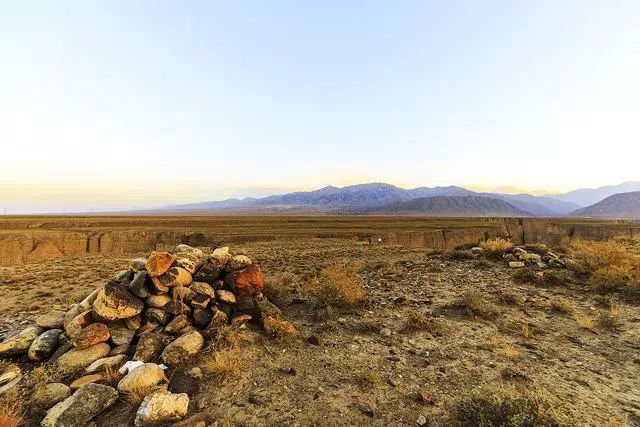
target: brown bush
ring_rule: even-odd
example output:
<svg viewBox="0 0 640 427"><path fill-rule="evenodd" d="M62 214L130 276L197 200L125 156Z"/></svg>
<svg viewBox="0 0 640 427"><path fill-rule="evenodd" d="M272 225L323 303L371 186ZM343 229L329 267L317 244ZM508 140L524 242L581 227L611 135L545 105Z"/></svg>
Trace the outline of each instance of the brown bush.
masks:
<svg viewBox="0 0 640 427"><path fill-rule="evenodd" d="M498 313L496 308L484 298L483 294L478 289L468 289L463 295L459 304L466 309L467 312L470 316L488 319L494 319Z"/></svg>
<svg viewBox="0 0 640 427"><path fill-rule="evenodd" d="M593 273L589 279L589 284L592 285L595 290L601 292L609 292L618 290L631 282L631 270L623 267L613 265L611 266L600 268L593 272Z"/></svg>
<svg viewBox="0 0 640 427"><path fill-rule="evenodd" d="M352 306L360 303L364 300L366 295L363 280L357 275L364 267L364 263L360 262L346 264L335 264L324 268L317 283L315 291L316 295L321 301L332 304Z"/></svg>
<svg viewBox="0 0 640 427"><path fill-rule="evenodd" d="M575 241L570 244L569 249L570 256L584 267L588 273L592 273L600 269L610 267L616 267L622 270L630 271L637 262L635 258L623 245L618 242L613 241L605 242L583 241Z"/></svg>
<svg viewBox="0 0 640 427"><path fill-rule="evenodd" d="M500 256L506 252L506 251L514 246L513 243L501 238L494 238L496 239L491 239L481 243L480 246L482 248L490 255L494 257Z"/></svg>
<svg viewBox="0 0 640 427"><path fill-rule="evenodd" d="M265 281L263 294L273 303L281 307L287 305L290 301L292 295L296 290L296 275L289 272L280 272L268 277Z"/></svg>
<svg viewBox="0 0 640 427"><path fill-rule="evenodd" d="M298 333L297 329L289 322L284 320L280 320L270 316L263 319L263 326L265 331L268 335L281 341L287 341L292 339L296 337Z"/></svg>

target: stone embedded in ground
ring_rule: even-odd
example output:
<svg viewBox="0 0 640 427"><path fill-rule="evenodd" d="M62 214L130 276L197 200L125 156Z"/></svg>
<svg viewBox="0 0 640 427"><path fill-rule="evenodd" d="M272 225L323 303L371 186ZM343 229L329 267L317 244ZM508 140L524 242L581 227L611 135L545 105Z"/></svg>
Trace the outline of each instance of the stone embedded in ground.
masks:
<svg viewBox="0 0 640 427"><path fill-rule="evenodd" d="M207 283L194 281L190 285L189 289L195 293L207 296L212 299L216 298L215 297L215 291L213 287Z"/></svg>
<svg viewBox="0 0 640 427"><path fill-rule="evenodd" d="M244 293L250 295L256 295L262 293L264 286L264 277L258 265L253 264L241 270L230 272L225 278L225 283L229 285L235 294Z"/></svg>
<svg viewBox="0 0 640 427"><path fill-rule="evenodd" d="M159 390L145 397L136 414L135 422L134 423L136 427L142 427L168 423L173 421L177 421L185 417L188 411L189 401L188 395L184 393L175 394L163 390Z"/></svg>
<svg viewBox="0 0 640 427"><path fill-rule="evenodd" d="M90 375L86 375L76 379L69 386L72 390L76 390L88 384L100 382L104 380L104 376L101 374L92 374Z"/></svg>
<svg viewBox="0 0 640 427"><path fill-rule="evenodd" d="M244 255L235 255L228 261L227 266L227 270L230 271L239 270L244 268L252 264L252 260L248 257Z"/></svg>
<svg viewBox="0 0 640 427"><path fill-rule="evenodd" d="M510 268L522 268L525 266L524 262L518 261L512 261L508 264Z"/></svg>
<svg viewBox="0 0 640 427"><path fill-rule="evenodd" d="M150 255L146 263L146 269L150 277L155 277L159 276L163 274L169 269L176 259L176 256L171 254L167 252L157 252L153 251Z"/></svg>
<svg viewBox="0 0 640 427"><path fill-rule="evenodd" d="M85 370L86 374L91 374L104 371L108 369L113 369L117 370L126 362L127 358L123 353L119 355L115 355L99 359L89 365Z"/></svg>
<svg viewBox="0 0 640 427"><path fill-rule="evenodd" d="M128 344L132 342L135 335L135 330L129 329L123 321L118 321L118 322L108 325L111 337L110 339L113 344L117 346Z"/></svg>
<svg viewBox="0 0 640 427"><path fill-rule="evenodd" d="M67 335L71 338L79 332L85 327L93 323L93 313L91 310L87 310L80 313L74 317L71 321L66 324L65 329Z"/></svg>
<svg viewBox="0 0 640 427"><path fill-rule="evenodd" d="M195 273L203 266L206 259L205 255L202 250L186 245L182 244L176 247L176 263L178 266L183 268L193 275Z"/></svg>
<svg viewBox="0 0 640 427"><path fill-rule="evenodd" d="M519 259L525 261L529 261L535 263L540 262L542 258L540 255L532 253L526 253L519 256Z"/></svg>
<svg viewBox="0 0 640 427"><path fill-rule="evenodd" d="M236 296L233 292L225 290L216 290L215 292L215 296L217 300L223 303L234 304L236 303Z"/></svg>
<svg viewBox="0 0 640 427"><path fill-rule="evenodd" d="M204 338L198 331L192 331L192 332L182 335L170 344L166 346L161 356L162 360L168 365L175 366L192 357L196 356L202 349L204 345Z"/></svg>
<svg viewBox="0 0 640 427"><path fill-rule="evenodd" d="M53 310L36 318L36 325L46 329L62 329L64 326L64 320L66 312L61 311Z"/></svg>
<svg viewBox="0 0 640 427"><path fill-rule="evenodd" d="M38 326L29 326L17 334L0 343L0 356L11 356L20 355L28 352L29 348L37 337L44 332L44 329Z"/></svg>
<svg viewBox="0 0 640 427"><path fill-rule="evenodd" d="M130 393L139 390L149 389L161 383L165 378L164 372L157 364L151 363L145 363L133 369L124 377L119 381L117 387L118 391L125 393Z"/></svg>
<svg viewBox="0 0 640 427"><path fill-rule="evenodd" d="M167 294L164 294L160 295L156 295L148 297L145 301L146 306L148 307L157 308L161 308L166 304L172 300L172 298Z"/></svg>
<svg viewBox="0 0 640 427"><path fill-rule="evenodd" d="M183 329L190 324L188 316L184 315L177 315L170 323L166 325L165 330L166 333L175 334L179 332Z"/></svg>
<svg viewBox="0 0 640 427"><path fill-rule="evenodd" d="M171 267L167 272L160 276L152 277L152 281L154 285L157 288L165 287L169 288L177 286L189 286L193 280L192 275L188 271L183 268L179 267Z"/></svg>
<svg viewBox="0 0 640 427"><path fill-rule="evenodd" d="M50 383L37 387L33 396L32 407L37 410L44 410L48 409L67 398L71 393L71 388L62 383Z"/></svg>
<svg viewBox="0 0 640 427"><path fill-rule="evenodd" d="M145 362L152 360L160 356L161 353L165 346L164 338L161 334L149 332L140 336L133 359Z"/></svg>
<svg viewBox="0 0 640 427"><path fill-rule="evenodd" d="M74 348L61 356L57 361L57 365L61 370L66 371L73 372L77 370L85 368L97 360L106 357L110 351L110 346L106 343L99 343L87 348L81 349Z"/></svg>
<svg viewBox="0 0 640 427"><path fill-rule="evenodd" d="M107 284L99 293L94 303L93 308L94 312L101 318L107 320L115 320L129 318L140 314L144 308L144 304L142 300L136 297L129 292L126 287L118 285L111 285Z"/></svg>
<svg viewBox="0 0 640 427"><path fill-rule="evenodd" d="M89 384L77 390L74 394L52 407L47 413L41 424L42 427L74 427L83 426L94 417L112 405L118 399L118 393L114 388L99 384Z"/></svg>
<svg viewBox="0 0 640 427"><path fill-rule="evenodd" d="M131 293L140 298L144 298L148 297L151 293L146 284L148 275L146 270L142 270L137 273L136 274L133 279L129 285L129 289Z"/></svg>
<svg viewBox="0 0 640 427"><path fill-rule="evenodd" d="M55 351L58 347L59 341L59 336L64 332L60 329L51 329L44 332L37 337L32 343L28 351L28 356L31 361L42 361L49 358Z"/></svg>
<svg viewBox="0 0 640 427"><path fill-rule="evenodd" d="M166 311L162 309L154 308L149 308L145 311L145 315L148 320L155 322L161 325L166 325L170 320L170 314Z"/></svg>
<svg viewBox="0 0 640 427"><path fill-rule="evenodd" d="M81 330L71 338L73 343L76 348L81 349L90 347L90 346L108 341L110 337L110 332L108 326L102 323L92 323Z"/></svg>

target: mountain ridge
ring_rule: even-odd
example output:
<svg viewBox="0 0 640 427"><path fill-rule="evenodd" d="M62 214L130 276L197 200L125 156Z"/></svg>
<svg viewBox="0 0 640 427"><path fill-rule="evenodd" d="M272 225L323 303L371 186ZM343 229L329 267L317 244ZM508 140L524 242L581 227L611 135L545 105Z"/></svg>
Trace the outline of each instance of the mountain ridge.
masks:
<svg viewBox="0 0 640 427"><path fill-rule="evenodd" d="M630 192L615 194L608 197L590 206L574 211L571 216L586 217L617 218L640 218L640 190L634 192Z"/></svg>

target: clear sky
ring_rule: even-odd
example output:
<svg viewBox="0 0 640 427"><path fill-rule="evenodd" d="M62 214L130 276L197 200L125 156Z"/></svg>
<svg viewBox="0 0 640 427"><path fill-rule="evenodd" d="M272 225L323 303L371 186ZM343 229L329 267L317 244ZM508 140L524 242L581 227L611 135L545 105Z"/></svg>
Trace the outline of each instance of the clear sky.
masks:
<svg viewBox="0 0 640 427"><path fill-rule="evenodd" d="M0 1L0 209L7 208L9 213L142 207L321 187L379 181L406 187L456 184L476 188L506 187L530 190L561 190L618 183L640 177L640 1L590 0L482 1L293 1L23 1Z"/></svg>

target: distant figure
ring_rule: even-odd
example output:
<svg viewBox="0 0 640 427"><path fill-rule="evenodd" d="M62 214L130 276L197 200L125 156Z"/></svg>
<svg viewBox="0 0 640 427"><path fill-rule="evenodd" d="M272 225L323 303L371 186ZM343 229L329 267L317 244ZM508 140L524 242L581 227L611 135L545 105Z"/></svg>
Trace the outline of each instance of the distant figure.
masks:
<svg viewBox="0 0 640 427"><path fill-rule="evenodd" d="M372 243L372 238L370 235L368 238L368 245L371 245Z"/></svg>

